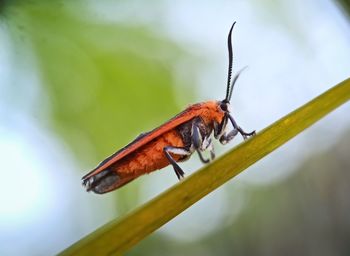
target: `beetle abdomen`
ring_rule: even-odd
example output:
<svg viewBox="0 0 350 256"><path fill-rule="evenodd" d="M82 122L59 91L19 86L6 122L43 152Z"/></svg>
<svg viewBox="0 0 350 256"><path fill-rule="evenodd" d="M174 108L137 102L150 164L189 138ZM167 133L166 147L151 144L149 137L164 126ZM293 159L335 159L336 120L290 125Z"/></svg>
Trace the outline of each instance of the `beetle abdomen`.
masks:
<svg viewBox="0 0 350 256"><path fill-rule="evenodd" d="M82 181L89 192L91 190L99 194L105 193L120 187L126 184L132 180L142 175L162 168L170 164L165 156L163 150L167 146L182 147L184 144L181 136L176 130L172 130L148 143L139 149L110 166L104 170ZM176 161L180 160L181 156L173 155L173 157Z"/></svg>
<svg viewBox="0 0 350 256"><path fill-rule="evenodd" d="M115 165L116 172L122 177L132 175L137 177L145 173L149 173L153 171L157 170L169 165L169 162L165 156L163 151L164 147L170 146L177 147L182 147L184 144L182 139L179 133L175 130L171 130L158 138L154 140L137 150L129 156L122 159ZM180 159L180 156L174 155L175 160Z"/></svg>
<svg viewBox="0 0 350 256"><path fill-rule="evenodd" d="M109 191L114 189L116 183L120 182L120 177L114 172L109 169L107 169L83 181L83 185L87 188L87 191L93 190L96 193L101 194Z"/></svg>

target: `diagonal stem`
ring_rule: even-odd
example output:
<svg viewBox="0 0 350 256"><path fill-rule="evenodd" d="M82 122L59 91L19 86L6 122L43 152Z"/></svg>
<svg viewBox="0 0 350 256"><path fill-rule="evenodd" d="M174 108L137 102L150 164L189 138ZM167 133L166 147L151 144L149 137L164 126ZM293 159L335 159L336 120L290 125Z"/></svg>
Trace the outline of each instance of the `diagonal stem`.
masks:
<svg viewBox="0 0 350 256"><path fill-rule="evenodd" d="M61 255L102 255L119 254L126 251L148 235L169 221L199 200L235 176L297 135L323 117L350 99L350 79L347 79L291 113L277 121L257 134L218 159L172 187L152 200L121 218L110 222L71 246L61 253Z"/></svg>

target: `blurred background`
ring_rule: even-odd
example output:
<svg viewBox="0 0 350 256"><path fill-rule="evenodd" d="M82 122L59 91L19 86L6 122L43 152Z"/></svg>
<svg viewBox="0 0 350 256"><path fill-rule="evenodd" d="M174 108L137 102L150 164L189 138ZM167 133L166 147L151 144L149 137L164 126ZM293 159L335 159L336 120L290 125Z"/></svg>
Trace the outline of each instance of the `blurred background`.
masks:
<svg viewBox="0 0 350 256"><path fill-rule="evenodd" d="M142 177L114 192L100 196L83 191L80 178L105 158L143 132L154 128L184 109L188 104L213 99L224 99L228 58L226 42L227 33L233 21L238 21L233 33L234 71L249 66L240 78L233 93L232 111L238 123L246 130L260 130L350 76L350 1L323 0L319 1L171 1L167 0L143 1L87 1L1 0L0 5L0 185L0 255L49 255L57 253L107 222L137 207L178 182L171 167ZM270 155L190 208L129 251L128 255L350 255L350 221L350 105L346 104ZM182 166L188 176L202 166L195 155ZM216 144L217 155L221 155L243 139L237 138L234 142L224 146Z"/></svg>

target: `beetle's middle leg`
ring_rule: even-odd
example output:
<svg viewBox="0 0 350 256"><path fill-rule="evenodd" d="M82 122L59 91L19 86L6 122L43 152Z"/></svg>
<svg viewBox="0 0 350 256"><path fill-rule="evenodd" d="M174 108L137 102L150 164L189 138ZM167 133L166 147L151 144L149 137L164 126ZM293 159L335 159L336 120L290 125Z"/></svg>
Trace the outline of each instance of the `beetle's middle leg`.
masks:
<svg viewBox="0 0 350 256"><path fill-rule="evenodd" d="M200 160L204 163L208 163L210 160L204 158L201 152L209 148L210 150L211 159L213 160L215 157L213 145L210 137L205 135L203 139L203 137L200 129L199 124L200 121L194 121L192 125L192 135L191 139L193 148L196 150L199 156Z"/></svg>
<svg viewBox="0 0 350 256"><path fill-rule="evenodd" d="M192 154L193 153L189 150L183 147L176 147L168 146L163 148L163 151L166 157L170 163L172 165L176 175L179 180L184 177L184 172L176 162L170 154L171 153L182 156L188 156Z"/></svg>

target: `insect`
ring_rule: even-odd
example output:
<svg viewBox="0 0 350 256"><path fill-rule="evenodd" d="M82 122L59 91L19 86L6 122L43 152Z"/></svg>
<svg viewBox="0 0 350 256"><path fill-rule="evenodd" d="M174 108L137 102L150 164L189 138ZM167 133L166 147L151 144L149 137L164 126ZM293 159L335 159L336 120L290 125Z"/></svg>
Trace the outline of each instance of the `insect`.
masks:
<svg viewBox="0 0 350 256"><path fill-rule="evenodd" d="M171 164L179 181L184 176L184 172L177 163L186 160L195 152L198 153L200 159L203 163L207 163L215 158L214 150L211 138L213 133L215 139L219 140L221 144L225 144L232 140L239 132L245 139L255 134L255 131L247 133L236 123L229 110L230 101L234 86L242 70L235 75L231 82L233 57L232 42L232 33L235 23L234 22L229 31L227 42L229 59L227 85L225 100L217 101L208 101L191 105L183 111L162 125L149 132L141 134L133 141L103 161L94 169L82 178L83 184L88 191L92 191L96 193L101 194L117 189L138 177L144 174L155 171ZM207 150L210 152L210 159L205 158L201 153ZM229 121L233 127L231 131L227 131Z"/></svg>

